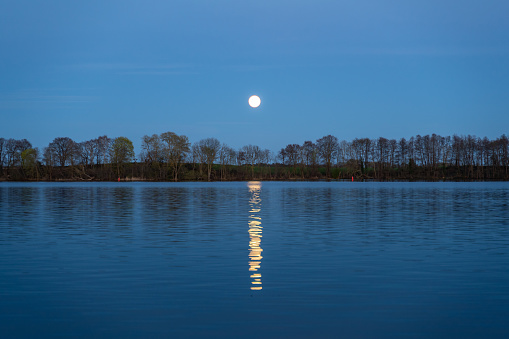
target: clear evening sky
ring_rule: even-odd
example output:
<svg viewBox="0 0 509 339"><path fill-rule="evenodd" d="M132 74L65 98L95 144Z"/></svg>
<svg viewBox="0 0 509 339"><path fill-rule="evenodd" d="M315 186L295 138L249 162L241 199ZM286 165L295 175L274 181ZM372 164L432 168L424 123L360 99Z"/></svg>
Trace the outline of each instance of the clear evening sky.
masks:
<svg viewBox="0 0 509 339"><path fill-rule="evenodd" d="M110 137L126 136L133 141L138 152L142 135L169 131L187 135L192 143L213 136L235 149L251 143L275 151L288 144L317 139L328 134L350 141L357 137L407 138L419 134L461 135L472 134L494 138L509 133L509 1L430 0L277 1L204 1L46 1L0 0L0 137L20 139L26 138L42 150L56 137L69 137L79 142L106 134ZM263 104L257 109L249 108L248 97L253 94L260 95Z"/></svg>

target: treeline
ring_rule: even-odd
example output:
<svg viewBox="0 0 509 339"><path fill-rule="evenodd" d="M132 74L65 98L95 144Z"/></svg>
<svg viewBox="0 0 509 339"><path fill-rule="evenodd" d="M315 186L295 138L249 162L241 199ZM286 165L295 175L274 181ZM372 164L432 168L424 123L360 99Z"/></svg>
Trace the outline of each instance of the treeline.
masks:
<svg viewBox="0 0 509 339"><path fill-rule="evenodd" d="M82 142L77 142L67 137L57 137L41 151L25 139L20 140L0 138L0 180L90 180L105 181L124 180L173 181L254 180L309 180L332 179L381 180L509 180L509 139L504 135L494 140L469 135L463 136L418 135L409 139L357 138L351 141L339 141L337 137L328 135L314 141L306 141L302 144L289 144L275 153L254 145L247 145L239 149L234 149L214 138L209 138L193 143L184 135L178 135L172 132L166 132L159 135L145 135L142 139L140 154L136 158L132 141L124 137L111 138L104 136Z"/></svg>

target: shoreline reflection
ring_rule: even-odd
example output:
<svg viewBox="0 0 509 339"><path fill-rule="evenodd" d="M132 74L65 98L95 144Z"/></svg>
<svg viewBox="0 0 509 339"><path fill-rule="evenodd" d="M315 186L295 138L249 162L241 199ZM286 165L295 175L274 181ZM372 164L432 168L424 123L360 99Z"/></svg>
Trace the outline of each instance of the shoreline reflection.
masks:
<svg viewBox="0 0 509 339"><path fill-rule="evenodd" d="M261 266L262 255L261 254L263 250L260 245L261 243L262 233L261 218L259 214L261 210L261 200L260 196L261 188L261 182L252 181L247 184L251 197L249 201L250 206L248 226L249 225L248 233L250 237L249 246L249 259L250 257L249 266L250 278L252 279L251 284L251 290L262 290L261 272L259 273Z"/></svg>

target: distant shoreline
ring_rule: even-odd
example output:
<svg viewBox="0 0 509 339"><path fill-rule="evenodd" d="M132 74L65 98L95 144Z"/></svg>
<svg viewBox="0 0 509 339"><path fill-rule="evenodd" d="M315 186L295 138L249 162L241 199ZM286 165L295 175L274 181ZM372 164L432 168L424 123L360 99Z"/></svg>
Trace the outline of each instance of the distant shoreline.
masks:
<svg viewBox="0 0 509 339"><path fill-rule="evenodd" d="M77 180L69 179L47 180L8 180L0 178L0 183L35 183L39 182L50 183L116 183L142 182L149 183L212 183L247 182L257 181L262 182L366 182L364 183L373 182L427 182L431 183L438 182L509 182L509 180L501 179L421 179L387 179L383 180L379 179L361 179L357 180L345 179L257 179L235 180L213 180L209 181L203 180L189 180L169 181L142 179L121 179L120 181L116 180Z"/></svg>
<svg viewBox="0 0 509 339"><path fill-rule="evenodd" d="M20 140L0 138L0 180L15 181L81 181L200 182L267 180L272 181L314 181L318 180L369 181L509 181L509 138L505 135L493 140L471 136L418 135L409 139L363 138L347 142L329 134L315 141L306 141L302 144L289 144L276 154L255 145L248 145L236 150L214 138L208 138L192 144L186 135L178 135L172 132L166 132L159 135L144 136L138 163L132 141L124 137L110 138L105 135L94 139L79 143L67 137L57 137L41 152L26 139Z"/></svg>

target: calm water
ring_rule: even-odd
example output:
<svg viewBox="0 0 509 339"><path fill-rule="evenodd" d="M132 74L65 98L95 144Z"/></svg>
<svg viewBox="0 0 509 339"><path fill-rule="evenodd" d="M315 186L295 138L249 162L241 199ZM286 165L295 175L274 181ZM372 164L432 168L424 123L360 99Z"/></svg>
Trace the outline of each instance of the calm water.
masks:
<svg viewBox="0 0 509 339"><path fill-rule="evenodd" d="M240 337L245 338L280 337L386 337L509 338L509 183L292 183L252 182L248 183L0 183L0 330L2 337Z"/></svg>

